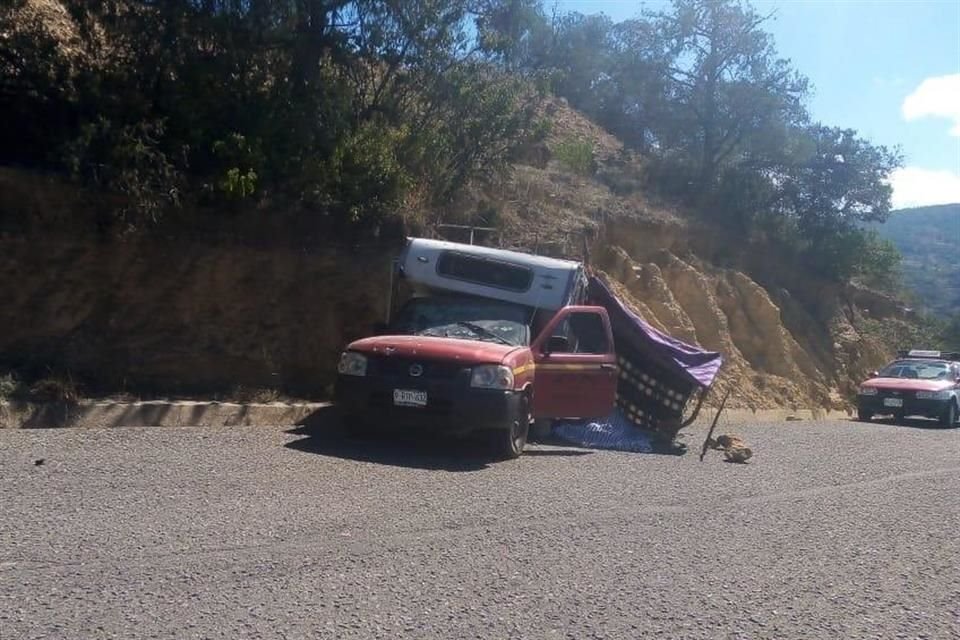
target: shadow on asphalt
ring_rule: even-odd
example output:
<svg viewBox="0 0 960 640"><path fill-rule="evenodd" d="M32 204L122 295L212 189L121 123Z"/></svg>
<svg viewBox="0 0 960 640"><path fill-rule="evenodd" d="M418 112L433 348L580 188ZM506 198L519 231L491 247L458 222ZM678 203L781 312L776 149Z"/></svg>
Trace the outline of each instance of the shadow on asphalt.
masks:
<svg viewBox="0 0 960 640"><path fill-rule="evenodd" d="M574 449L549 450L539 449L529 449L524 451L523 456L526 457L574 457L585 456L593 454L594 451Z"/></svg>
<svg viewBox="0 0 960 640"><path fill-rule="evenodd" d="M874 418L868 421L861 421L855 418L851 418L851 422L858 422L862 424L873 424L889 426L904 427L925 430L940 430L945 428L940 425L938 421L934 419L914 418L908 418L898 421L892 418ZM952 428L957 430L957 427Z"/></svg>
<svg viewBox="0 0 960 640"><path fill-rule="evenodd" d="M303 452L345 459L399 467L456 472L480 471L498 462L485 442L478 438L457 438L425 433L399 433L381 432L361 438L346 434L335 407L322 407L305 418L287 433L306 437L285 444L287 448ZM569 457L591 455L592 451L564 449L554 450L527 449L523 457Z"/></svg>

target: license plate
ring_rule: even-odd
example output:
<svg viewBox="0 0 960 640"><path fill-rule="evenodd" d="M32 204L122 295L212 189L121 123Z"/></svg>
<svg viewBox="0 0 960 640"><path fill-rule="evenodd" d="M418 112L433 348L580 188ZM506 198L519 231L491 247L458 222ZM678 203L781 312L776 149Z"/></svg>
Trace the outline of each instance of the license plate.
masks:
<svg viewBox="0 0 960 640"><path fill-rule="evenodd" d="M394 389L393 394L394 404L398 406L422 407L427 405L427 392L414 390L404 390Z"/></svg>
<svg viewBox="0 0 960 640"><path fill-rule="evenodd" d="M884 398L883 405L887 407L903 407L903 398Z"/></svg>

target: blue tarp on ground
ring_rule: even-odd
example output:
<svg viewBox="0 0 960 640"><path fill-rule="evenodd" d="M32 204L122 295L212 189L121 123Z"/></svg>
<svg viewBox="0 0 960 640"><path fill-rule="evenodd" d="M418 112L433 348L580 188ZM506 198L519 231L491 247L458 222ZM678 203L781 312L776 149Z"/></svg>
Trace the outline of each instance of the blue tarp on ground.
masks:
<svg viewBox="0 0 960 640"><path fill-rule="evenodd" d="M567 443L587 448L612 450L643 453L651 453L654 449L651 434L635 426L617 409L607 418L585 421L565 421L554 424L552 430L553 437Z"/></svg>

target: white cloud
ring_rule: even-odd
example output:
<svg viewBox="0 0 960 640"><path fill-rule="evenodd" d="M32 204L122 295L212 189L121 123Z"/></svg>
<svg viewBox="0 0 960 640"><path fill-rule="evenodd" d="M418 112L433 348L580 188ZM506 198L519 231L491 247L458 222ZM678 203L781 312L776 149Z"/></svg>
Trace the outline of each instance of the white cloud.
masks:
<svg viewBox="0 0 960 640"><path fill-rule="evenodd" d="M909 121L925 117L939 117L951 120L953 124L949 135L960 136L960 74L947 75L927 78L910 94L906 97L902 105L902 113L905 119Z"/></svg>
<svg viewBox="0 0 960 640"><path fill-rule="evenodd" d="M956 173L946 170L930 170L917 167L905 167L893 171L889 180L893 188L893 205L895 209L909 207L956 203L960 202L960 173Z"/></svg>

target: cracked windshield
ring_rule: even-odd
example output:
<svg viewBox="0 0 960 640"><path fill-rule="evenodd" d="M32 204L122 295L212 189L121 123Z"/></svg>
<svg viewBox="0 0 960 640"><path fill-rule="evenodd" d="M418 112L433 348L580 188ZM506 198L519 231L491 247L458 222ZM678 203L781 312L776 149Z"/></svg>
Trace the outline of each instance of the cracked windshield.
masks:
<svg viewBox="0 0 960 640"><path fill-rule="evenodd" d="M530 310L515 306L467 299L414 299L400 312L392 328L397 334L468 339L495 342L510 345L523 345L529 342L527 324L530 317Z"/></svg>

